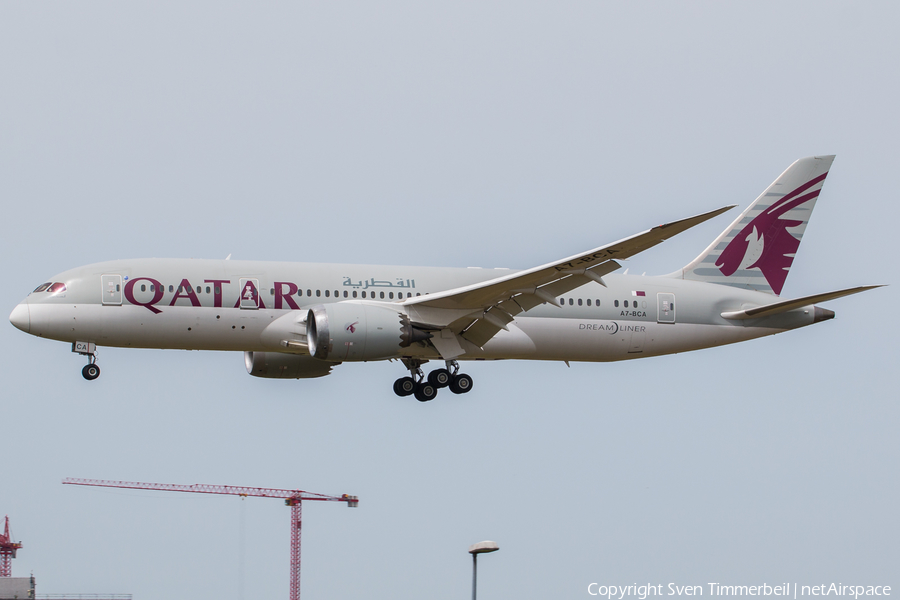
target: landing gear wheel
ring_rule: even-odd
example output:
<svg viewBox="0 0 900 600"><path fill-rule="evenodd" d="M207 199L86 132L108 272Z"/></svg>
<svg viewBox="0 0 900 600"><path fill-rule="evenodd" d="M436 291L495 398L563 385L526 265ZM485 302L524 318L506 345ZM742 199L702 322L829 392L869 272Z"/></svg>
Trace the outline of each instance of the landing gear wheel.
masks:
<svg viewBox="0 0 900 600"><path fill-rule="evenodd" d="M472 389L473 381L469 375L460 373L452 377L449 387L451 392L455 394L463 394L468 392Z"/></svg>
<svg viewBox="0 0 900 600"><path fill-rule="evenodd" d="M426 402L435 399L438 389L428 382L422 382L416 385L414 394L416 399L421 402Z"/></svg>
<svg viewBox="0 0 900 600"><path fill-rule="evenodd" d="M448 370L443 368L440 368L430 372L427 378L428 382L436 388L438 389L446 387L450 384L452 376Z"/></svg>
<svg viewBox="0 0 900 600"><path fill-rule="evenodd" d="M415 380L411 377L401 377L394 382L393 389L396 395L402 397L408 396L414 393L416 388Z"/></svg>
<svg viewBox="0 0 900 600"><path fill-rule="evenodd" d="M82 374L85 379L90 381L95 379L99 377L100 373L100 368L95 364L87 364L82 370Z"/></svg>

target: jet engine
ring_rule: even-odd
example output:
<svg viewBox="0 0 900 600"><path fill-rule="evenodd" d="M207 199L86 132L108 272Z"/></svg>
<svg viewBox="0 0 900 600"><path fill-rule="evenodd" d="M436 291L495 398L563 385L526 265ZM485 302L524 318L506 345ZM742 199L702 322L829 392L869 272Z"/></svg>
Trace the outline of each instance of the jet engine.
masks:
<svg viewBox="0 0 900 600"><path fill-rule="evenodd" d="M317 359L333 361L361 361L385 359L402 356L404 349L415 343L431 338L433 334L413 326L406 315L390 308L373 304L365 304L353 301L314 306L309 310L307 318L307 341L310 354Z"/></svg>
<svg viewBox="0 0 900 600"><path fill-rule="evenodd" d="M248 373L256 377L269 378L290 378L294 379L322 377L329 374L333 366L340 363L323 361L310 356L275 352L244 352L245 362Z"/></svg>

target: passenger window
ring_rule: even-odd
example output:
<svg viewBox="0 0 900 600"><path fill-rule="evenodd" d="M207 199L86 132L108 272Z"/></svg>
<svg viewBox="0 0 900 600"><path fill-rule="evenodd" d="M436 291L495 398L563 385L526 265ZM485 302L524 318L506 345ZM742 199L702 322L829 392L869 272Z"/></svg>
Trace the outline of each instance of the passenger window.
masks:
<svg viewBox="0 0 900 600"><path fill-rule="evenodd" d="M146 286L147 285L143 284L141 286L141 291L144 292L146 291Z"/></svg>
<svg viewBox="0 0 900 600"><path fill-rule="evenodd" d="M586 302L587 306L591 306L592 301L590 300L592 299L587 299Z"/></svg>
<svg viewBox="0 0 900 600"><path fill-rule="evenodd" d="M348 297L348 292L345 290L343 293L343 297L346 298Z"/></svg>
<svg viewBox="0 0 900 600"><path fill-rule="evenodd" d="M565 303L565 298L560 298L559 302L560 302L561 305L564 305Z"/></svg>
<svg viewBox="0 0 900 600"><path fill-rule="evenodd" d="M583 302L582 299L579 298L577 302L578 305L581 306L582 306Z"/></svg>
<svg viewBox="0 0 900 600"><path fill-rule="evenodd" d="M570 306L574 305L574 300L571 298L569 298L568 302Z"/></svg>
<svg viewBox="0 0 900 600"><path fill-rule="evenodd" d="M197 286L196 289L196 293L198 294L202 293L202 289L201 286Z"/></svg>
<svg viewBox="0 0 900 600"><path fill-rule="evenodd" d="M380 298L383 299L384 299L385 295L383 291L381 292L380 293Z"/></svg>
<svg viewBox="0 0 900 600"><path fill-rule="evenodd" d="M321 296L321 292L320 290L316 290L316 297L320 297Z"/></svg>
<svg viewBox="0 0 900 600"><path fill-rule="evenodd" d="M151 284L150 286L150 290L151 292L155 292L155 284Z"/></svg>
<svg viewBox="0 0 900 600"><path fill-rule="evenodd" d="M274 291L275 292L274 288L270 288L270 295L274 295Z"/></svg>
<svg viewBox="0 0 900 600"><path fill-rule="evenodd" d="M619 307L619 301L617 300L614 301L614 306L617 307Z"/></svg>
<svg viewBox="0 0 900 600"><path fill-rule="evenodd" d="M629 303L626 299L624 302L624 307L627 308L629 307Z"/></svg>
<svg viewBox="0 0 900 600"><path fill-rule="evenodd" d="M389 293L389 298L392 299L394 298L394 293L392 292Z"/></svg>
<svg viewBox="0 0 900 600"><path fill-rule="evenodd" d="M206 293L209 294L210 292L210 286L206 286Z"/></svg>
<svg viewBox="0 0 900 600"><path fill-rule="evenodd" d="M595 302L597 307L601 306L599 305L601 304L599 299L595 299L597 300Z"/></svg>
<svg viewBox="0 0 900 600"><path fill-rule="evenodd" d="M216 286L215 289L215 294L221 294L221 288L218 286Z"/></svg>
<svg viewBox="0 0 900 600"><path fill-rule="evenodd" d="M362 293L362 298L366 298L367 296L366 292L364 290Z"/></svg>
<svg viewBox="0 0 900 600"><path fill-rule="evenodd" d="M411 298L412 296L413 295L409 292L407 292L407 298Z"/></svg>
<svg viewBox="0 0 900 600"><path fill-rule="evenodd" d="M169 292L173 292L174 289L172 285L169 285Z"/></svg>
<svg viewBox="0 0 900 600"><path fill-rule="evenodd" d="M330 297L330 290L325 290L325 297Z"/></svg>
<svg viewBox="0 0 900 600"><path fill-rule="evenodd" d="M416 293L416 296L421 296L421 293Z"/></svg>
<svg viewBox="0 0 900 600"><path fill-rule="evenodd" d="M357 291L353 291L352 293L352 297L355 298L357 298Z"/></svg>
<svg viewBox="0 0 900 600"><path fill-rule="evenodd" d="M312 296L312 291L311 289L307 289L307 296L310 297Z"/></svg>

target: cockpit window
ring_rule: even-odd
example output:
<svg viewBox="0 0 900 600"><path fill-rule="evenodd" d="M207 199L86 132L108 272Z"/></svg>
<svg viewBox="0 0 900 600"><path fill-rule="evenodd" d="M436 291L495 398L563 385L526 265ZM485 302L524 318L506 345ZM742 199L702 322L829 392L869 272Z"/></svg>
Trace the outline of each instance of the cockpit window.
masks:
<svg viewBox="0 0 900 600"><path fill-rule="evenodd" d="M39 285L32 293L37 293L44 292L54 293L66 292L66 284L59 282L50 282Z"/></svg>

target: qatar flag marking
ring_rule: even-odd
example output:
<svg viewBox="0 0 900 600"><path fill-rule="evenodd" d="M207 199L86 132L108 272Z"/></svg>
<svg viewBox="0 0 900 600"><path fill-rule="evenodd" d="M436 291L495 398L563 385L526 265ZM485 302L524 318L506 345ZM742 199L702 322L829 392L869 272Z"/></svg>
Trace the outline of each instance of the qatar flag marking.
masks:
<svg viewBox="0 0 900 600"><path fill-rule="evenodd" d="M639 297L645 297L646 295L645 291L632 291L632 296Z"/></svg>

